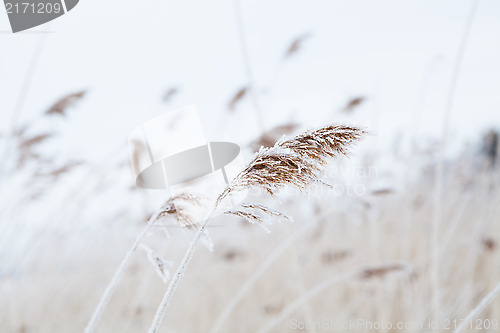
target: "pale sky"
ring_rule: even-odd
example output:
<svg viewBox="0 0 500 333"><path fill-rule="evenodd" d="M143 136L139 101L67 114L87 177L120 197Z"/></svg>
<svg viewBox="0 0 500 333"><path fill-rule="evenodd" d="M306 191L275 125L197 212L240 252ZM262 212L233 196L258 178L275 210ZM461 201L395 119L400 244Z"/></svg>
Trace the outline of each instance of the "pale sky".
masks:
<svg viewBox="0 0 500 333"><path fill-rule="evenodd" d="M207 137L243 143L255 135L257 129L250 99L244 100L233 115L227 111L227 104L236 91L245 84L246 78L236 26L234 1L185 1L147 0L139 2L126 0L81 0L77 7L62 17L24 33L11 34L6 13L0 13L0 108L2 118L0 131L9 128L24 77L37 45L41 45L41 52L20 116L20 123L35 118L43 126L56 127L67 136L61 151L68 154L78 150L101 158L114 146L124 143L131 130L145 120L169 109L195 104L200 112ZM465 23L472 4L471 0L435 0L263 1L240 0L249 55L268 127L292 120L313 126L327 122L349 122L363 125L391 141L397 133L416 133L426 137L439 136L452 69ZM451 137L462 140L487 127L500 125L500 2L496 0L481 0L470 34L451 118ZM38 116L62 95L87 88L88 96L72 110L67 121L42 119ZM293 39L306 33L312 34L297 55L283 63L283 54ZM369 99L350 117L338 111L349 98L359 94ZM170 87L178 87L180 91L169 104L161 104L162 94Z"/></svg>

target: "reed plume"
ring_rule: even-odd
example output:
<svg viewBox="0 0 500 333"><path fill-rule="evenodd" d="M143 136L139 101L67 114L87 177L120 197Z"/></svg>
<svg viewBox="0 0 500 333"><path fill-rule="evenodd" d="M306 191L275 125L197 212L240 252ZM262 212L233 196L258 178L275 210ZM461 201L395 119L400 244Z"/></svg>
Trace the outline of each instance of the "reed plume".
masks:
<svg viewBox="0 0 500 333"><path fill-rule="evenodd" d="M48 177L53 179L51 180L56 180L63 175L68 173L70 172L75 168L83 164L82 163L81 161L69 161L63 165L44 172L40 171L36 171L35 174L36 177Z"/></svg>
<svg viewBox="0 0 500 333"><path fill-rule="evenodd" d="M21 130L15 135L18 137L18 148L20 153L17 162L18 168L23 167L27 160L31 159L36 160L42 160L42 156L38 153L37 153L35 148L49 139L53 137L53 133L47 133L35 135L27 138L24 134L25 128Z"/></svg>
<svg viewBox="0 0 500 333"><path fill-rule="evenodd" d="M359 97L354 97L350 99L344 107L343 110L345 112L351 112L356 108L362 104L366 99L366 98L362 96L357 96Z"/></svg>
<svg viewBox="0 0 500 333"><path fill-rule="evenodd" d="M74 105L76 102L80 100L85 96L86 92L85 90L84 90L73 93L71 93L65 96L60 99L49 108L45 113L49 115L52 114L56 114L61 116L65 116L67 108Z"/></svg>
<svg viewBox="0 0 500 333"><path fill-rule="evenodd" d="M46 134L41 134L37 135L27 138L22 138L20 141L19 145L20 149L25 150L29 150L34 146L42 143L53 136L51 133L44 133Z"/></svg>
<svg viewBox="0 0 500 333"><path fill-rule="evenodd" d="M312 131L306 132L288 140L280 140L271 148L261 148L254 158L245 169L238 174L224 191L220 194L211 210L207 213L177 270L170 282L154 317L149 333L157 332L176 289L190 262L197 246L210 220L219 205L231 192L248 189L250 187L257 187L264 188L271 196L279 189L285 186L292 186L300 189L304 189L311 184L319 181L319 177L329 158L336 156L347 155L348 149L350 145L361 138L365 132L359 128L339 125L331 125ZM257 208L256 204L249 208Z"/></svg>
<svg viewBox="0 0 500 333"><path fill-rule="evenodd" d="M173 97L179 93L179 89L177 87L173 87L169 89L164 93L162 100L165 103L167 103L171 101Z"/></svg>
<svg viewBox="0 0 500 333"><path fill-rule="evenodd" d="M246 96L249 91L249 87L245 86L245 87L240 88L231 99L228 104L228 109L230 112L234 112L237 106Z"/></svg>
<svg viewBox="0 0 500 333"><path fill-rule="evenodd" d="M306 33L301 36L296 37L291 43L287 49L285 53L283 58L286 59L298 53L302 48L305 41L311 37L311 33Z"/></svg>
<svg viewBox="0 0 500 333"><path fill-rule="evenodd" d="M218 199L218 203L233 191L244 190L250 187L259 187L264 189L271 195L275 194L277 190L288 185L304 190L313 183L320 181L319 177L329 158L342 155L346 156L350 145L361 138L365 131L355 127L339 125L330 125L313 131L309 131L287 140L280 140L272 148L261 148L254 158L244 170L239 173Z"/></svg>
<svg viewBox="0 0 500 333"><path fill-rule="evenodd" d="M167 200L161 207L158 220L163 217L171 217L175 218L180 227L185 227L191 229L195 228L197 225L197 223L189 212L186 206L202 206L202 198L196 195L189 193L180 193L173 196Z"/></svg>

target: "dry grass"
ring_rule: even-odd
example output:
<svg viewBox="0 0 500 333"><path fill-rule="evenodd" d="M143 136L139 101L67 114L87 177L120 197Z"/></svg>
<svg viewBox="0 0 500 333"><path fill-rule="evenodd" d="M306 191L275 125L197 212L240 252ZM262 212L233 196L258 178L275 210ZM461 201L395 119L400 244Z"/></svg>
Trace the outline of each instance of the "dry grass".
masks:
<svg viewBox="0 0 500 333"><path fill-rule="evenodd" d="M262 148L245 169L238 174L217 198L212 208L208 210L176 271L167 288L158 307L148 333L156 333L159 329L167 309L182 278L193 256L199 242L206 233L206 228L221 202L232 192L245 190L253 187L264 188L269 194L273 195L277 189L289 186L305 190L310 185L319 181L320 172L324 169L327 159L339 155L347 155L347 150L350 145L359 139L366 132L354 127L331 125L312 131L306 132L288 140L283 140L277 143L271 148ZM242 213L248 217L255 218L253 214ZM269 214L269 209L263 209ZM259 206L253 205L254 210Z"/></svg>
<svg viewBox="0 0 500 333"><path fill-rule="evenodd" d="M368 321L390 321L427 322L429 317L430 295L429 248L432 198L427 194L432 179L424 173L404 189L385 196L367 194L363 199L370 202L370 207L357 206L358 197L319 197L312 199L302 196L295 196L282 203L280 209L294 217L295 223L274 224L272 234L264 234L261 229L232 223L232 219L220 217L218 223L226 227L211 229L216 246L215 253L199 250L176 294L175 304L167 313L165 331L206 332L238 289L293 232L300 231L298 238L265 270L221 327L220 332L253 332L272 321L304 294L297 287L299 277L293 267L297 252L299 271L307 291L339 275L361 268L358 274L325 288L305 302L313 313L312 320L326 319L338 323L359 318ZM3 276L3 310L0 315L2 331L9 332L33 331L40 332L66 332L68 327L81 331L104 286L137 230L125 229L118 235L115 228L103 226L99 235L92 233L70 233L63 239L55 237L43 247L37 260L18 276ZM445 189L449 194L443 203L444 219L440 259L443 278L442 292L446 318L464 318L500 281L498 246L500 231L498 199L500 195L497 185L493 190L483 185L495 182L490 176L476 176L472 183L451 171ZM135 257L106 312L98 332L133 332L146 331L165 285L142 255ZM158 233L147 239L147 243L159 255L178 264L190 235L173 228L171 238L167 240ZM292 320L306 320L304 307L299 306L273 327L270 332L295 332L291 327ZM498 299L494 299L476 318L493 320L500 317L500 303ZM395 261L408 264L414 271L407 271L399 266L373 265ZM304 210L312 205L318 207L312 214ZM76 217L74 224L80 224L86 219ZM314 221L315 225L308 229L299 230ZM421 329L410 329L406 332L421 332ZM92 243L92 251L84 250ZM496 332L486 328L482 332ZM63 256L61 249L69 251Z"/></svg>
<svg viewBox="0 0 500 333"><path fill-rule="evenodd" d="M369 179L363 184L367 190L362 196L336 195L329 193L311 199L303 195L288 197L279 203L279 211L268 208L277 206L268 196L259 196L263 204L245 204L231 213L259 222L266 217L286 219L289 214L296 223L276 223L268 236L259 228L245 227L224 216L217 217L220 228L210 230L216 244L215 253L199 250L176 293L175 303L165 315L169 330L183 332L205 332L211 327L242 285L249 286L243 298L231 308L231 315L221 322L219 332L295 331L290 323L327 320L340 324L356 318L376 322L392 322L427 323L429 319L432 290L430 260L432 198L428 192L434 181L431 170L436 166L432 163L402 190L390 187L372 188ZM37 255L19 265L0 267L2 305L0 314L1 332L64 332L83 329L91 312L121 257L137 233L131 218L90 230L85 227L89 219L79 206L73 215L67 213L60 223L68 226L65 233L54 232L36 247ZM500 279L499 261L500 209L496 203L500 200L498 176L491 165L478 170L479 163L466 163L474 158L470 155L448 164L443 184L446 195L442 203L443 223L441 228L438 257L443 282L441 286L443 315L440 320L465 318L471 311L476 320L499 319L500 301L495 297ZM303 189L319 181L330 157L347 155L349 146L363 135L363 131L353 127L327 126L289 139L276 142L273 147L261 149L225 192L224 197L229 193L250 186L264 188L269 194L277 194L281 188L291 185ZM170 267L182 260L183 251L192 234L173 229L168 240L159 232L143 238L140 246L147 254L134 257L109 305L97 332L134 332L147 330L170 274ZM204 206L199 197L183 193L164 203L157 215L192 229L196 222L189 214L192 206ZM28 236L17 233L16 237L33 246ZM415 328L407 332L423 331ZM493 328L482 332L496 332Z"/></svg>

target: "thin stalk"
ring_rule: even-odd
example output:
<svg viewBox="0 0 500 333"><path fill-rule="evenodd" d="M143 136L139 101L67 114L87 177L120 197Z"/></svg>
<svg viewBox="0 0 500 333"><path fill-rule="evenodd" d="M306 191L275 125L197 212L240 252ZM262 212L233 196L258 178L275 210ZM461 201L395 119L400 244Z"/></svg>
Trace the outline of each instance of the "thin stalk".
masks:
<svg viewBox="0 0 500 333"><path fill-rule="evenodd" d="M204 218L203 222L197 231L187 251L174 276L173 276L157 310L151 326L148 332L153 333L157 332L165 315L167 309L179 283L183 276L191 260L209 221L214 213L220 201L218 200Z"/></svg>
<svg viewBox="0 0 500 333"><path fill-rule="evenodd" d="M458 333L463 331L468 323L488 306L494 298L500 294L500 282L488 295L481 300L481 301L469 314L461 323L458 328L454 331L454 333Z"/></svg>
<svg viewBox="0 0 500 333"><path fill-rule="evenodd" d="M477 9L480 0L474 0L466 22L456 57L456 60L452 75L446 106L441 141L439 148L438 161L435 171L434 201L433 218L431 262L432 298L432 307L435 319L439 320L441 309L440 280L439 264L440 244L439 240L442 215L443 192L444 156L448 136L450 115L453 108L456 89L460 77L461 69L471 28Z"/></svg>
<svg viewBox="0 0 500 333"><path fill-rule="evenodd" d="M331 125L297 137L293 140L287 140L276 143L273 148L262 149L244 170L239 173L225 190L219 195L212 208L207 214L189 246L185 255L170 283L157 310L154 320L150 328L149 333L157 332L178 284L183 276L206 227L219 204L235 190L247 189L253 186L261 187L271 194L278 189L288 185L292 185L300 189L305 188L309 185L318 181L318 174L321 168L312 164L324 165L325 158L347 153L343 150L354 140L358 139L364 131L354 128ZM309 145L311 140L316 142L317 146L313 152L305 152L299 149L305 140ZM293 153L283 153L284 149L288 151L298 150ZM279 156L273 155L280 152Z"/></svg>
<svg viewBox="0 0 500 333"><path fill-rule="evenodd" d="M150 217L145 228L143 230L137 237L134 243L125 256L102 297L91 318L84 332L85 333L90 333L94 331L109 301L117 286L119 281L127 268L133 255L136 251L141 241L147 234L158 218L161 214L161 210ZM168 185L167 175L165 165L165 160L162 161L162 171L165 183L166 192L168 197L172 198Z"/></svg>
<svg viewBox="0 0 500 333"><path fill-rule="evenodd" d="M90 333L94 332L110 299L115 291L120 280L130 263L132 256L136 251L140 243L150 230L154 223L157 219L161 213L156 213L149 219L147 225L137 237L134 243L125 256L120 265L106 289L93 313L91 318L86 327L83 333Z"/></svg>
<svg viewBox="0 0 500 333"><path fill-rule="evenodd" d="M240 46L241 53L246 73L248 85L249 92L253 103L255 116L261 133L265 133L265 126L261 108L257 94L257 89L252 68L248 50L247 45L246 37L244 29L241 8L239 0L234 0L234 7L237 26L238 38Z"/></svg>

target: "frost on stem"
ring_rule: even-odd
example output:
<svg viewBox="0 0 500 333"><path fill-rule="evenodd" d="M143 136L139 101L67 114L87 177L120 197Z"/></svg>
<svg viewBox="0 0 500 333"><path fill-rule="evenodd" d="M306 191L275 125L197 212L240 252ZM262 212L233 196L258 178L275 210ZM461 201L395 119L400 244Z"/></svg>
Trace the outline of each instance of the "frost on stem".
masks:
<svg viewBox="0 0 500 333"><path fill-rule="evenodd" d="M233 191L244 190L254 186L263 188L271 195L275 194L276 190L287 185L296 187L300 189L304 189L313 183L319 181L320 174L326 164L328 158L340 155L347 155L347 150L350 145L361 138L365 131L354 127L331 125L314 131L306 132L288 140L280 140L271 148L261 148L254 158L244 170L240 172L225 190L220 194L211 210L207 214L197 232L175 274L171 280L159 306L149 332L153 333L157 331L159 327L182 276L191 260L198 243L206 231L206 227L220 203Z"/></svg>
<svg viewBox="0 0 500 333"><path fill-rule="evenodd" d="M170 273L167 267L172 267L173 263L165 260L153 249L141 243L141 247L146 253L148 261L151 263L155 271L165 284L167 283L170 277Z"/></svg>

